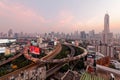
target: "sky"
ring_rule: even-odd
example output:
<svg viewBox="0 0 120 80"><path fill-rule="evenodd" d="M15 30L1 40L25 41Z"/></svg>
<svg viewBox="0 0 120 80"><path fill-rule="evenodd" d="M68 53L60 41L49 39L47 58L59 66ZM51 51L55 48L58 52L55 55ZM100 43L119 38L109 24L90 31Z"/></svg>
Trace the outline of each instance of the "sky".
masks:
<svg viewBox="0 0 120 80"><path fill-rule="evenodd" d="M87 32L94 29L96 33L102 32L104 27L104 16L107 12L109 14L110 18L110 31L115 33L119 33L120 27L120 0L0 0L0 32L6 32L10 29L11 29L15 32L19 32L36 33L42 33L54 31L55 32L63 32L68 33L73 32L77 30L79 31L83 31L83 30Z"/></svg>

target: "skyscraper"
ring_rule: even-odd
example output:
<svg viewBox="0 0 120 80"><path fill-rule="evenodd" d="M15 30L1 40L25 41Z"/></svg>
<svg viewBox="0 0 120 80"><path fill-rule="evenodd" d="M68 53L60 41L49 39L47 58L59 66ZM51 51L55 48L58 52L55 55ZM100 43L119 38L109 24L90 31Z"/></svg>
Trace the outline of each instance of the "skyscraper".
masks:
<svg viewBox="0 0 120 80"><path fill-rule="evenodd" d="M81 39L84 40L86 39L86 35L85 31L81 31L80 33L81 35Z"/></svg>
<svg viewBox="0 0 120 80"><path fill-rule="evenodd" d="M104 21L104 31L105 33L109 33L110 32L109 27L109 15L107 14L105 14Z"/></svg>
<svg viewBox="0 0 120 80"><path fill-rule="evenodd" d="M114 34L110 32L109 25L109 15L107 14L105 14L104 20L104 24L103 37L103 43L106 45L103 45L103 49L102 50L104 55L107 56L113 57L112 48L111 47L111 43L113 35Z"/></svg>
<svg viewBox="0 0 120 80"><path fill-rule="evenodd" d="M104 43L107 44L108 42L108 37L110 32L109 27L109 15L107 14L105 14L104 21L104 30L103 35Z"/></svg>
<svg viewBox="0 0 120 80"><path fill-rule="evenodd" d="M8 38L13 37L13 33L12 29L9 29L8 32L8 37L10 37Z"/></svg>

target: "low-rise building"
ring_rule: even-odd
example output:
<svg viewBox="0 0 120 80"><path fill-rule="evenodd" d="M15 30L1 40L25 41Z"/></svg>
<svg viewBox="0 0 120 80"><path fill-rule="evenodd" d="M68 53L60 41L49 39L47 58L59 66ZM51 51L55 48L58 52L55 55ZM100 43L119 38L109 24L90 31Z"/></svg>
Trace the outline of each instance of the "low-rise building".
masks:
<svg viewBox="0 0 120 80"><path fill-rule="evenodd" d="M6 48L5 53L5 55L10 55L11 54L10 49L11 48Z"/></svg>

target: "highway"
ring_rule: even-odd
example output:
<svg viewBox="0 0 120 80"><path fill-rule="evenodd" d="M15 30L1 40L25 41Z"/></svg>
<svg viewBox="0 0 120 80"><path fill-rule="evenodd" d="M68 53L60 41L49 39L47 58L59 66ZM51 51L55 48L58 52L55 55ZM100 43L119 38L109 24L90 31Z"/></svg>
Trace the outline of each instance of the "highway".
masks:
<svg viewBox="0 0 120 80"><path fill-rule="evenodd" d="M48 60L54 58L59 52L60 54L60 52L62 48L61 44L58 44L58 45L55 50L52 51L52 53L47 53L49 54L44 57L39 60Z"/></svg>
<svg viewBox="0 0 120 80"><path fill-rule="evenodd" d="M72 46L68 44L63 44L69 47L71 51L70 56L71 57L67 57L62 59L51 59L54 58L61 50L62 49L61 44L58 44L54 50L44 57L40 59L36 58L33 57L28 54L28 47L30 46L26 46L24 49L23 53L24 55L27 59L32 61L36 63L33 63L27 66L17 70L13 72L1 77L0 80L7 80L9 76L16 75L22 71L26 70L30 70L34 68L36 68L40 65L37 64L46 63L59 63L53 67L52 68L48 70L46 75L47 77L51 75L57 71L65 64L68 62L75 60L77 60L85 56L86 54L87 56L87 52L86 49L85 49L81 47L77 47L83 49L84 50L83 54L77 55L78 56L73 56L75 53L75 51L73 47L72 48L73 44Z"/></svg>
<svg viewBox="0 0 120 80"><path fill-rule="evenodd" d="M106 72L110 74L111 73L112 73L118 77L119 76L120 78L120 71L118 70L107 67L99 65L97 65L97 70L105 71Z"/></svg>
<svg viewBox="0 0 120 80"><path fill-rule="evenodd" d="M52 51L42 58L41 59L35 58L29 55L28 52L29 46L27 46L25 47L23 52L21 51L22 52L18 54L11 58L8 58L10 59L3 61L5 62L0 63L0 67L1 66L17 58L23 54L25 57L26 58L29 60L33 61L34 63L31 64L25 67L19 69L4 76L0 77L0 80L8 80L9 77L13 75L18 75L18 73L20 73L22 71L26 70L30 70L38 67L40 64L45 63L58 63L58 64L53 66L52 68L48 70L46 75L47 77L51 75L57 71L65 64L68 62L76 60L78 60L83 57L87 55L88 51L87 53L87 50L81 47L77 47L83 49L84 52L81 54L76 56L72 56L75 54L75 51L73 47L72 47L73 45L66 43L68 44L63 44L70 48L71 51L70 56L71 57L68 57L60 59L51 59L54 58L61 50L62 49L61 44L58 44L53 51ZM120 71L106 67L98 65L97 66L97 70L100 71L104 71L110 74L111 73L115 74L116 75L118 76L116 77L120 77Z"/></svg>
<svg viewBox="0 0 120 80"><path fill-rule="evenodd" d="M72 61L77 60L87 55L87 50L81 47L77 47L83 49L84 52L82 52L84 53L76 56L73 56L75 53L75 50L71 47L74 45L68 44L63 44L69 47L71 51L70 55L71 53L72 56L70 57L68 57L60 59L51 59L54 58L61 50L62 49L61 44L58 44L58 45L55 50L52 51L52 53L50 53L44 57L40 59L36 58L33 57L28 54L28 47L25 48L24 55L27 59L39 64L44 63L64 63Z"/></svg>
<svg viewBox="0 0 120 80"><path fill-rule="evenodd" d="M40 59L39 58L35 58L29 55L28 52L28 47L25 48L24 53L25 58L27 58L27 59L32 61L36 63L44 63L42 61L51 59L55 57L61 50L62 48L61 44L58 44L58 46L56 46L56 48L52 51L49 53L47 53L49 54L45 56Z"/></svg>
<svg viewBox="0 0 120 80"><path fill-rule="evenodd" d="M25 47L24 51L23 51L24 55L27 59L32 60L33 62L36 62L36 63L33 63L25 67L23 67L23 68L19 69L11 73L7 74L7 75L0 77L0 80L7 80L9 76L11 76L11 75L16 75L22 71L24 71L24 70L29 70L33 68L35 68L38 67L38 64L36 64L38 60L39 60L28 55L28 46ZM61 50L62 48L60 44L51 53L45 56L45 57L41 58L41 60L49 60L55 57ZM49 73L49 71L51 71L52 69L56 69L54 71L56 71L62 67L62 65L64 65L64 63L61 64L55 65L55 67L52 68L52 69L49 70L47 73L49 73L49 75L54 73ZM71 54L75 54L75 52L74 49L71 46L68 46L70 49L71 50ZM58 67L57 69L56 66ZM52 72L53 72L53 71Z"/></svg>
<svg viewBox="0 0 120 80"><path fill-rule="evenodd" d="M46 77L48 77L55 73L57 71L65 65L67 63L60 63L58 64L57 64L46 72ZM73 47L69 45L65 45L70 48L71 54L70 52L70 57L74 57L73 56L75 53L75 51Z"/></svg>
<svg viewBox="0 0 120 80"><path fill-rule="evenodd" d="M98 69L97 71L97 75L104 78L105 80L109 80L110 78L110 76L111 72L105 71L102 69ZM120 80L120 75L115 75L113 72L112 74L114 75L115 79L113 80Z"/></svg>
<svg viewBox="0 0 120 80"><path fill-rule="evenodd" d="M71 61L75 59L75 61L77 57L79 60L81 56L84 57L87 53L87 52L84 48L84 53L80 55L76 56L72 58L71 56L70 59L66 58L60 59L56 59L48 61L48 63L60 63L56 65L54 67L47 71L47 77L51 75L61 68L65 63ZM114 77L115 75L115 80L120 80L120 71L107 67L99 65L97 65L98 76L99 75L101 75L99 76L106 78L107 80L110 75L110 73L113 73ZM99 73L99 71L103 71L102 75L101 73ZM71 47L71 53L73 51ZM71 45L68 46L67 44L67 46L70 48L69 46ZM80 46L79 48L81 48ZM82 49L83 49L83 48L82 47ZM47 62L47 61L46 60L46 62ZM62 63L61 64L61 62L62 62Z"/></svg>
<svg viewBox="0 0 120 80"><path fill-rule="evenodd" d="M15 76L22 72L22 71L26 70L30 70L34 68L37 68L38 66L39 65L33 63L29 65L25 67L24 67L12 72L5 75L1 77L0 76L0 80L9 80L9 77L14 75Z"/></svg>
<svg viewBox="0 0 120 80"><path fill-rule="evenodd" d="M65 63L75 60L77 60L87 55L87 53L86 49L85 49L81 47L77 47L83 49L84 50L83 54L81 54L77 56L73 56L75 53L75 51L73 47L72 46L74 45L67 44L63 44L70 48L71 54L70 52L70 57L68 57L61 59L51 59L54 58L61 50L61 45L60 44L55 48L59 50L53 50L52 53L50 53L46 56L40 59L31 57L27 52L27 47L24 53L24 56L28 59L38 64L45 63L60 63L56 65L55 66L48 70L46 76L47 74L47 77L51 75L61 68Z"/></svg>
<svg viewBox="0 0 120 80"><path fill-rule="evenodd" d="M58 64L53 67L46 72L46 77L48 77L55 73L57 71L61 68L62 68L65 63L61 63L59 64Z"/></svg>
<svg viewBox="0 0 120 80"><path fill-rule="evenodd" d="M67 44L62 44L68 46L70 49L71 50L70 57L73 57L75 54L75 50L71 45Z"/></svg>
<svg viewBox="0 0 120 80"><path fill-rule="evenodd" d="M63 58L61 59L56 59L48 60L44 60L40 59L39 62L46 63L64 63L76 60L78 60L83 57L87 55L88 51L87 53L87 50L81 47L77 47L83 49L84 52L82 52L84 53L76 56ZM69 47L71 45L68 44L64 44ZM72 53L75 52L72 48L71 51Z"/></svg>
<svg viewBox="0 0 120 80"><path fill-rule="evenodd" d="M25 67L21 68L15 71L7 74L7 75L4 75L4 76L0 77L0 80L9 80L9 77L13 75L15 76L22 72L20 72L26 70L27 71L27 70L30 70L38 67L38 66L41 66L35 63L33 63ZM45 60L45 59L48 59L48 60L54 57L52 55L54 55L54 56L57 55L61 51L61 45L59 44L52 53L45 56L45 57L41 58ZM24 56L26 56L26 54L28 54L28 46L25 47L24 51L23 51L25 55ZM50 56L51 55L51 56ZM52 56L52 57L51 56Z"/></svg>
<svg viewBox="0 0 120 80"><path fill-rule="evenodd" d="M0 62L0 66L1 66L15 59L19 57L23 54L22 50L20 53L10 58L9 58L6 60L2 62Z"/></svg>

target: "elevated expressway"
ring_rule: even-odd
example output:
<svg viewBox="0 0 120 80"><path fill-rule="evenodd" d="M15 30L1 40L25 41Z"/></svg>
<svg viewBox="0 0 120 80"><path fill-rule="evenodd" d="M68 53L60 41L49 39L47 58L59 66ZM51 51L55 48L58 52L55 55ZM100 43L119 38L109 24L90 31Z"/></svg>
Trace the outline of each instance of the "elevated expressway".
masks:
<svg viewBox="0 0 120 80"><path fill-rule="evenodd" d="M40 62L49 63L60 63L56 65L47 71L47 73L46 77L50 76L51 75L58 70L67 62L68 62L72 61L77 60L85 56L86 54L87 56L87 52L86 49L85 49L81 47L77 47L82 49L85 51L83 53L77 56L64 58L63 59L59 59L47 60L39 60ZM99 76L100 74L100 76L106 78L107 80L109 76L110 78L110 73L111 73L115 76L115 80L119 80L120 78L120 71L118 70L117 70L107 67L99 65L96 66L97 70ZM70 48L70 44L68 45L69 44L65 44L71 49L71 54L72 52L74 55L73 51L74 52L72 49L73 48Z"/></svg>
<svg viewBox="0 0 120 80"><path fill-rule="evenodd" d="M12 72L5 75L1 77L0 76L0 80L9 80L10 77L14 75L15 76L16 76L23 71L26 71L24 70L28 71L36 68L40 66L39 65L35 63L33 63L29 65L25 67L24 67ZM61 50L62 48L60 44L58 44L55 49L51 52L49 52L51 53L42 58L44 60L48 59L46 60L48 60L52 58L58 54ZM30 59L34 61L35 59L36 61L36 59L28 55L28 51L26 50L28 50L28 46L26 46L23 52L23 53L25 57Z"/></svg>
<svg viewBox="0 0 120 80"><path fill-rule="evenodd" d="M75 56L68 57L60 59L47 59L49 58L53 58L56 54L55 55L56 51L53 51L52 54L48 54L48 55L40 59L31 57L27 52L27 47L24 53L24 56L28 59L36 63L64 63L72 61L77 60L87 55L87 50L81 47L77 47L80 48L83 50L83 53L79 55ZM73 48L72 48L70 44L63 44L69 47L71 51L70 55L71 54L75 54L75 52ZM54 54L53 55L53 53L54 53Z"/></svg>
<svg viewBox="0 0 120 80"><path fill-rule="evenodd" d="M23 51L22 51L18 54L17 54L13 57L7 59L7 60L0 62L0 66L1 66L5 64L21 56L22 54L23 56Z"/></svg>
<svg viewBox="0 0 120 80"><path fill-rule="evenodd" d="M118 70L107 67L99 65L97 65L97 72L98 76L104 77L106 80L110 80L109 79L111 73L114 75L115 79L113 80L120 80L120 70Z"/></svg>
<svg viewBox="0 0 120 80"><path fill-rule="evenodd" d="M31 64L27 66L17 70L4 76L0 77L0 80L8 80L8 76L9 77L13 75L15 75L21 72L22 71L27 70L31 70L31 69L39 67L41 64L50 63L59 63L57 64L47 71L46 72L46 77L50 76L51 75L58 70L66 63L71 61L78 60L83 57L87 55L87 50L81 47L77 47L80 48L83 50L83 53L79 55L75 56L72 56L60 59L51 59L54 58L61 50L62 49L61 44L58 44L54 50L52 51L47 55L40 59L36 58L33 57L28 54L28 50L29 48L28 47L30 46L26 46L23 53L24 53L24 56L29 60L33 61L34 63ZM110 73L114 73L115 75L120 76L120 71L116 71L106 68L103 66L97 65L97 70L105 71ZM71 44L63 44L69 47L71 51L70 55L71 54L74 54L75 53L74 49L69 45Z"/></svg>
<svg viewBox="0 0 120 80"><path fill-rule="evenodd" d="M40 59L31 57L27 52L24 53L24 55L28 59L38 64L44 64L44 63L59 63L54 66L46 72L46 77L47 77L51 75L60 69L63 65L71 61L78 60L83 57L87 55L87 50L81 47L78 47L78 48L81 48L83 50L83 53L79 55L76 56L73 56L75 54L75 51L74 48L72 47L73 45L70 45L70 44L63 44L70 48L71 52L70 54L71 56L70 57L62 58L62 59L46 59L52 57L53 58L54 57L54 54L49 54L46 56ZM53 52L57 53L54 50ZM27 51L27 50L26 50Z"/></svg>
<svg viewBox="0 0 120 80"><path fill-rule="evenodd" d="M48 63L60 63L54 66L54 67L50 69L45 73L49 74L45 76L48 76L52 74L58 70L67 62L79 59L82 57L85 57L83 56L87 55L87 51L86 50L82 48L84 51L84 53L80 55L73 57L73 56L61 59L51 59L54 58L61 50L62 49L61 44L58 44L54 50L49 53L49 54L44 57L40 59L36 58L33 57L28 54L28 47L30 46L26 46L23 52L24 56L29 60L33 61L34 63L31 64L27 66L17 70L8 74L4 76L0 77L0 80L10 80L8 78L13 75L15 76L16 75L22 71L27 70L31 70L31 69L39 67L41 64ZM75 54L75 51L74 50L70 45L66 44L64 44L70 48L71 52L70 54L73 54L71 55Z"/></svg>

